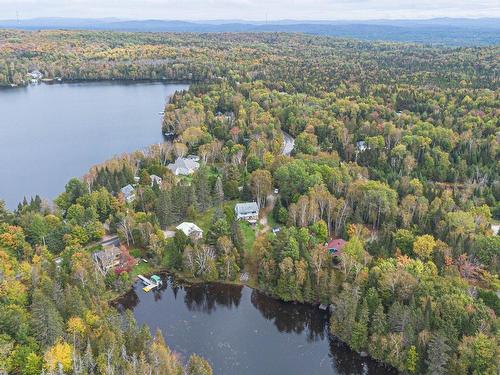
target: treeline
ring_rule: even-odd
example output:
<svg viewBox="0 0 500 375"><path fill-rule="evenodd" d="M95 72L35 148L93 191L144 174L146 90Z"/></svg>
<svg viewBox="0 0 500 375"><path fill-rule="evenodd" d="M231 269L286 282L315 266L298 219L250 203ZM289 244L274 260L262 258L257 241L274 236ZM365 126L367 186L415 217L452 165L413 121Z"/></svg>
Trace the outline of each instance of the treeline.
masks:
<svg viewBox="0 0 500 375"><path fill-rule="evenodd" d="M272 83L276 90L291 92L325 93L339 86L350 92L365 92L373 84L407 84L434 87L498 88L498 76L494 72L498 47L466 48L437 47L392 43L373 43L327 37L281 33L232 33L221 34L125 33L80 31L41 31L37 32L0 30L0 85L26 84L28 71L36 69L42 72L46 78L61 78L66 81L115 79L136 80L144 79L206 82L221 78L240 83L261 79Z"/></svg>

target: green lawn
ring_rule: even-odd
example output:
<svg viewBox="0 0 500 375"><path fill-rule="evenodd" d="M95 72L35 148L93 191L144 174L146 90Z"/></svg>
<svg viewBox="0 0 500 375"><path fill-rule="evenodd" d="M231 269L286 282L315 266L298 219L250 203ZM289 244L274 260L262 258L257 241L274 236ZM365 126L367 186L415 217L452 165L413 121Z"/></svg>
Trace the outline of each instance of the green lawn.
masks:
<svg viewBox="0 0 500 375"><path fill-rule="evenodd" d="M253 245L256 235L255 236L256 231L252 226L252 225L245 221L240 221L239 224L243 234L245 247L245 251L249 252L252 251Z"/></svg>
<svg viewBox="0 0 500 375"><path fill-rule="evenodd" d="M130 274L131 278L134 278L138 276L139 274L146 275L151 272L152 267L151 267L150 263L146 263L141 260L140 260L138 264L133 268Z"/></svg>

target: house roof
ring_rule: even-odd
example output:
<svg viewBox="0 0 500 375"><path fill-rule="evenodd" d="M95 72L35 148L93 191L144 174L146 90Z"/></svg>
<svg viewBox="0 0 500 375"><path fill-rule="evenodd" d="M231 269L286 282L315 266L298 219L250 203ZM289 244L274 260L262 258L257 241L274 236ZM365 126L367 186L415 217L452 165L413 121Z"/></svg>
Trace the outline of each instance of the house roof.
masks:
<svg viewBox="0 0 500 375"><path fill-rule="evenodd" d="M94 253L94 257L104 263L109 263L109 262L114 260L115 258L121 254L121 250L117 247L113 246L114 247L108 247L101 251Z"/></svg>
<svg viewBox="0 0 500 375"><path fill-rule="evenodd" d="M119 190L126 196L126 197L131 195L134 194L134 188L129 184Z"/></svg>
<svg viewBox="0 0 500 375"><path fill-rule="evenodd" d="M199 163L190 159L186 158L178 157L175 162L170 164L167 166L173 173L177 175L180 174L188 174L198 169L199 167Z"/></svg>
<svg viewBox="0 0 500 375"><path fill-rule="evenodd" d="M237 214L246 214L260 211L256 202L247 202L245 203L237 203L235 207L235 210Z"/></svg>
<svg viewBox="0 0 500 375"><path fill-rule="evenodd" d="M334 249L337 251L341 251L344 246L345 246L346 242L345 240L337 238L338 239L332 239L328 242L327 247L328 250L333 249Z"/></svg>
<svg viewBox="0 0 500 375"><path fill-rule="evenodd" d="M190 222L184 222L179 225L175 228L182 231L188 236L192 233L195 232L199 232L204 233L202 232L204 231L195 224Z"/></svg>

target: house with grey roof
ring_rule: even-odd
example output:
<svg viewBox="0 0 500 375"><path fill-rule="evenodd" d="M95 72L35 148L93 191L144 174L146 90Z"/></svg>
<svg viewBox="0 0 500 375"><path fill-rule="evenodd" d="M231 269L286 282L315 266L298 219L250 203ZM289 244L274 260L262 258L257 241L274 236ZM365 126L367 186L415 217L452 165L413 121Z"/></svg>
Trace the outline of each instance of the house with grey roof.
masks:
<svg viewBox="0 0 500 375"><path fill-rule="evenodd" d="M120 189L120 191L124 196L126 201L129 203L135 200L135 190L132 185L129 184L124 187Z"/></svg>
<svg viewBox="0 0 500 375"><path fill-rule="evenodd" d="M235 205L235 212L237 220L245 220L249 222L250 223L256 223L258 219L259 211L259 210L258 206L256 202L248 202L244 203L239 203Z"/></svg>
<svg viewBox="0 0 500 375"><path fill-rule="evenodd" d="M114 246L105 247L102 251L95 252L92 256L97 265L103 274L105 274L111 269L112 269L120 264L120 259L121 251L118 247Z"/></svg>
<svg viewBox="0 0 500 375"><path fill-rule="evenodd" d="M180 157L176 159L175 163L171 163L166 167L171 170L173 174L177 176L180 175L188 175L192 174L197 170L199 169L200 165L199 163L190 159Z"/></svg>

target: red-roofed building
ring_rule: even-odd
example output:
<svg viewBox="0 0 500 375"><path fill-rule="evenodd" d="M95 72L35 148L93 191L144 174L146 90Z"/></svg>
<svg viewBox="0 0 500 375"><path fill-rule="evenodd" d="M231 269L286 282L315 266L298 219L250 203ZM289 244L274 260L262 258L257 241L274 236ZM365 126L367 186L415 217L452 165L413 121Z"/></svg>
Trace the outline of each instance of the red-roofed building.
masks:
<svg viewBox="0 0 500 375"><path fill-rule="evenodd" d="M339 255L343 247L345 246L346 242L345 240L336 238L338 239L332 239L328 242L327 247L327 249L331 255L335 256Z"/></svg>

